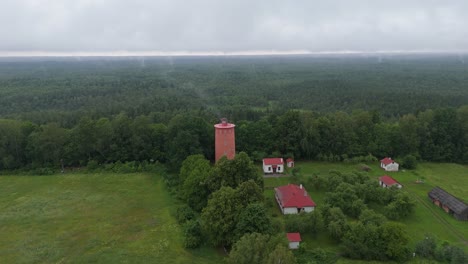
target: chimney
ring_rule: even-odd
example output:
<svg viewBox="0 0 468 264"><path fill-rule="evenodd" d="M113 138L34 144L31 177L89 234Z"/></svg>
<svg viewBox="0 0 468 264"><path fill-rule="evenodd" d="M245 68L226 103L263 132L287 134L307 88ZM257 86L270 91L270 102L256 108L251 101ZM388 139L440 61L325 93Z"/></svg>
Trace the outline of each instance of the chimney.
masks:
<svg viewBox="0 0 468 264"><path fill-rule="evenodd" d="M301 183L300 185L300 189L303 189L303 187Z"/></svg>
<svg viewBox="0 0 468 264"><path fill-rule="evenodd" d="M228 123L226 118L221 118L221 123L223 126L227 126L227 122Z"/></svg>

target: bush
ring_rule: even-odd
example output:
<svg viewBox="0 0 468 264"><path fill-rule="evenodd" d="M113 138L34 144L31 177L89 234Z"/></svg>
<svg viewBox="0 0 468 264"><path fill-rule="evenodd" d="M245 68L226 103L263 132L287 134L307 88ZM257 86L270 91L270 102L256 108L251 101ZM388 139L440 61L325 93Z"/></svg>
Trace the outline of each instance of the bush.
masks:
<svg viewBox="0 0 468 264"><path fill-rule="evenodd" d="M406 155L402 160L402 167L403 167L407 169L415 169L417 165L417 160L415 156L411 155Z"/></svg>
<svg viewBox="0 0 468 264"><path fill-rule="evenodd" d="M195 217L195 213L192 208L191 208L187 205L185 204L178 207L176 213L176 219L178 222L178 223L182 224L186 223L186 222L194 219Z"/></svg>
<svg viewBox="0 0 468 264"><path fill-rule="evenodd" d="M426 237L422 240L417 243L415 247L415 253L419 256L423 257L424 258L430 258L434 257L437 245L435 240L434 237L430 236L431 235L426 235Z"/></svg>
<svg viewBox="0 0 468 264"><path fill-rule="evenodd" d="M285 215L285 228L286 232L294 232L305 233L308 229L308 222L306 219L306 214L304 213L300 213L302 214Z"/></svg>
<svg viewBox="0 0 468 264"><path fill-rule="evenodd" d="M183 240L183 244L185 248L196 248L200 246L202 242L202 237L201 226L198 220L190 220L185 223L183 227L183 232L184 236Z"/></svg>
<svg viewBox="0 0 468 264"><path fill-rule="evenodd" d="M89 171L93 171L97 170L99 166L98 162L94 160L90 160L87 164L87 168Z"/></svg>

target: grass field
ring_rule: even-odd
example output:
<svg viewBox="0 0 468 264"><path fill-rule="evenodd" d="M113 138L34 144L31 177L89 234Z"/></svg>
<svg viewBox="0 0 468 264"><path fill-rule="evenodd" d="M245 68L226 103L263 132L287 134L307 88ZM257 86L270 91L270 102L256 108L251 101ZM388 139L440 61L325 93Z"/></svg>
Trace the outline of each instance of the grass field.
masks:
<svg viewBox="0 0 468 264"><path fill-rule="evenodd" d="M456 196L466 201L468 197L468 166L453 164L422 163L418 165L418 169L395 172L385 172L379 168L379 164L374 164L370 165L371 170L365 173L376 180L381 176L386 174L392 176L404 185L404 190L412 196L416 202L416 209L414 214L402 222L406 225L408 235L411 237L410 245L414 246L416 242L424 238L425 234L429 233L435 236L439 241L446 241L463 248L468 252L468 222L462 222L456 220L432 204L427 197L427 193L435 186L439 186ZM350 163L339 163L317 162L296 162L296 167L300 168L301 174L306 178L315 175L327 175L332 170L343 172L349 172L360 171L361 165ZM316 238L308 235L304 235L303 239L309 246L313 247L317 246L334 251L338 251L337 244L331 240L326 236L320 235ZM274 200L274 194L273 187L288 184L291 180L285 176L281 178L265 178L265 194L268 199ZM307 192L309 193L318 206L323 202L325 193L311 190ZM273 215L279 215L280 211L274 203L271 209ZM340 259L339 263L370 263L366 262L352 261L344 259ZM418 179L423 181L423 183L415 183Z"/></svg>
<svg viewBox="0 0 468 264"><path fill-rule="evenodd" d="M213 249L207 248L191 251L182 248L182 236L180 228L170 213L174 202L166 190L160 177L148 174L113 175L109 174L72 174L68 175L40 176L0 176L0 263L219 263L223 258Z"/></svg>

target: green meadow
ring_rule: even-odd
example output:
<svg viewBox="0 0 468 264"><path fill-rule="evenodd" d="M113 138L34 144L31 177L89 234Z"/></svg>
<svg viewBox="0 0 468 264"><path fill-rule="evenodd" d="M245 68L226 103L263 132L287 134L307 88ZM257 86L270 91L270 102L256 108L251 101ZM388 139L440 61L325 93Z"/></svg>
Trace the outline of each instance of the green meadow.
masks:
<svg viewBox="0 0 468 264"><path fill-rule="evenodd" d="M211 248L202 248L198 250L185 250L182 246L182 233L172 214L175 202L166 190L160 176L143 174L71 174L47 176L0 176L0 263L219 263L224 258Z"/></svg>

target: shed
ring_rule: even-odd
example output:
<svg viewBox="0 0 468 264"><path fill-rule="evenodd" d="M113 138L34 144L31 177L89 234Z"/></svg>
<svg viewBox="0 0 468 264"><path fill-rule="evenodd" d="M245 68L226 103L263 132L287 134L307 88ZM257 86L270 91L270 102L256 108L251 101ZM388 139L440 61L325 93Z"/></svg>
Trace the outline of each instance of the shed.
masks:
<svg viewBox="0 0 468 264"><path fill-rule="evenodd" d="M263 159L263 169L264 173L283 173L284 171L284 163L283 158L267 158Z"/></svg>
<svg viewBox="0 0 468 264"><path fill-rule="evenodd" d="M287 238L289 242L289 248L292 249L298 249L299 247L300 241L301 243L301 238L300 233L287 233Z"/></svg>
<svg viewBox="0 0 468 264"><path fill-rule="evenodd" d="M395 186L400 189L401 187L402 189L402 185L393 178L387 175L385 175L380 177L379 178L379 185L384 188L388 188L394 186Z"/></svg>
<svg viewBox="0 0 468 264"><path fill-rule="evenodd" d="M287 167L291 168L294 167L294 160L292 158L288 158L286 161Z"/></svg>
<svg viewBox="0 0 468 264"><path fill-rule="evenodd" d="M468 221L468 205L460 199L452 195L439 187L435 187L435 188L431 190L428 194L429 197L434 204L441 208L446 212L454 216L457 220Z"/></svg>

